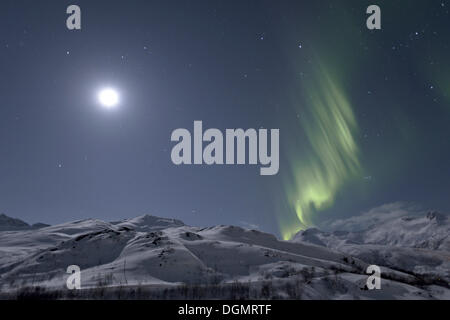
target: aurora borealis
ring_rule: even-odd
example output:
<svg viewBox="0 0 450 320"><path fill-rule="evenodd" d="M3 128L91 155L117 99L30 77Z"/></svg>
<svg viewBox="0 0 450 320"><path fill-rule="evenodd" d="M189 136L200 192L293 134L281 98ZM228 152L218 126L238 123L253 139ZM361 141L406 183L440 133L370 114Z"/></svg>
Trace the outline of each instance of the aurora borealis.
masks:
<svg viewBox="0 0 450 320"><path fill-rule="evenodd" d="M373 2L360 0L282 1L255 0L241 1L203 0L179 1L117 0L78 1L82 14L82 30L67 30L66 9L73 2L45 0L34 3L23 0L5 0L0 3L1 104L0 109L0 212L31 222L55 223L92 217L112 221L147 214L178 219L192 225L207 226L222 224L255 228L287 239L301 229L317 226L326 221L354 216L384 204L403 201L442 211L450 211L450 138L450 63L450 2L442 1L392 1L382 0L375 2L381 9L381 30L368 30L366 9ZM176 166L171 160L171 133L178 128L190 128L196 120L224 132L228 129L279 130L279 168L273 176L261 176L255 165L217 166ZM98 95L104 88L112 88L120 94L117 107L110 109L99 106Z"/></svg>
<svg viewBox="0 0 450 320"><path fill-rule="evenodd" d="M299 113L299 127L304 130L308 141L308 146L302 150L307 154L299 162L297 157L291 160L290 174L293 178L292 186L287 186L286 190L288 195L287 200L293 208L298 218L298 223L287 228L282 226L282 234L284 239L289 239L292 234L302 229L312 226L311 215L314 211L320 210L330 207L338 190L344 185L346 181L360 174L359 152L355 136L357 129L357 123L350 102L336 80L327 72L326 68L318 64L317 71L313 78L303 90L308 99L304 104L307 112Z"/></svg>
<svg viewBox="0 0 450 320"><path fill-rule="evenodd" d="M302 42L303 55L288 54L293 71L292 84L288 87L291 109L289 118L283 118L288 134L296 137L286 139L286 163L289 169L283 173L283 191L279 198L286 202L276 208L280 232L284 239L288 239L298 231L344 215L355 215L379 203L400 200L435 206L442 202L431 203L430 199L439 199L444 191L437 186L447 185L439 171L448 172L441 161L426 156L431 154L448 156L448 134L445 122L449 120L448 97L444 78L448 78L448 66L442 53L448 52L448 42L443 21L448 13L447 3L441 2L432 6L414 1L407 17L403 17L401 4L381 2L384 27L379 31L368 32L359 24L358 9L366 4L345 6L329 2L329 10L324 10L317 18L326 22L326 27L313 30ZM304 21L288 24L300 30L308 28ZM418 12L433 16L435 20L424 23ZM290 33L286 42L299 37ZM315 4L315 9L323 8L322 4Z"/></svg>

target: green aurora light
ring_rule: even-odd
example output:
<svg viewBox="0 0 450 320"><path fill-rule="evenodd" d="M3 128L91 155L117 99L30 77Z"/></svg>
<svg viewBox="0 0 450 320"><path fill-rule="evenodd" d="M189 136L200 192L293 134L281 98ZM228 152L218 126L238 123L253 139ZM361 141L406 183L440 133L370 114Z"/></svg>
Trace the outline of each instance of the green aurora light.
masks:
<svg viewBox="0 0 450 320"><path fill-rule="evenodd" d="M327 209L332 205L339 189L351 179L360 175L361 169L358 146L355 137L358 131L357 123L350 103L344 91L339 85L336 77L332 76L324 67L318 67L312 78L302 86L305 103L299 113L300 126L304 131L308 146L307 157L290 157L290 177L286 183L285 187L289 207L296 212L296 218L288 222L280 218L281 234L285 240L289 239L297 232L313 225L312 216L314 212Z"/></svg>

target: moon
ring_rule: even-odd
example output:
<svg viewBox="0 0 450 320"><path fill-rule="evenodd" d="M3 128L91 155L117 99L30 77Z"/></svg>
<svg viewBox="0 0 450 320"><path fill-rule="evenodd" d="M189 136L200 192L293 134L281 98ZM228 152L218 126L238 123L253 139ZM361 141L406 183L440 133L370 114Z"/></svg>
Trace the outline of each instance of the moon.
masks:
<svg viewBox="0 0 450 320"><path fill-rule="evenodd" d="M98 94L98 99L100 103L104 108L108 109L112 109L118 105L119 101L119 96L118 92L114 89L110 88L106 88L101 90Z"/></svg>

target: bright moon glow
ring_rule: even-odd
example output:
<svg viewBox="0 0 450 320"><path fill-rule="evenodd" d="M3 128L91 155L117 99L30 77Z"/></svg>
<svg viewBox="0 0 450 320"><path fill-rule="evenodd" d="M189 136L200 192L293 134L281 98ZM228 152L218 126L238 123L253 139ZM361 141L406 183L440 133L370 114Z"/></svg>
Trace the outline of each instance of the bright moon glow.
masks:
<svg viewBox="0 0 450 320"><path fill-rule="evenodd" d="M107 88L109 89L104 89L99 92L98 98L100 102L104 107L109 109L114 107L118 104L119 100L119 96L117 92L113 89Z"/></svg>

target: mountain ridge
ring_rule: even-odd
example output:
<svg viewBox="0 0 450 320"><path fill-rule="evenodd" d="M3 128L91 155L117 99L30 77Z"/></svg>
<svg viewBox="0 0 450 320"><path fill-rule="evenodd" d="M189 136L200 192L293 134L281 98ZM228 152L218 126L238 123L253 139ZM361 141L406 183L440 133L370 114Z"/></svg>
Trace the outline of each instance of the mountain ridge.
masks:
<svg viewBox="0 0 450 320"><path fill-rule="evenodd" d="M36 286L65 297L68 293L64 289L67 278L66 269L69 265L78 265L81 269L82 286L89 298L94 298L106 287L112 296L120 290L149 290L146 297L163 296L164 290L174 290L173 298L184 299L191 288L200 285L203 289L204 298L236 297L235 293L229 292L238 285L246 293L245 297L261 298L332 299L417 299L426 297L430 299L450 299L448 265L443 254L450 255L444 250L423 249L377 244L368 244L349 241L345 243L342 238L349 231L329 233L314 229L304 231L305 239L297 238L291 241L280 240L272 234L236 226L214 226L205 228L189 226L179 220L145 215L110 223L95 219L80 220L42 228L0 233L0 297L8 297ZM367 278L366 268L376 261L382 270L384 291L366 291L365 282ZM344 244L339 247L327 247L328 234L332 234ZM428 223L436 223L440 215L433 214L428 217ZM323 243L311 243L313 235Z"/></svg>
<svg viewBox="0 0 450 320"><path fill-rule="evenodd" d="M27 223L20 219L11 217L1 212L0 217L0 231L13 231L20 230L33 229L37 229L45 227L50 225L48 225L43 223L36 223L31 225Z"/></svg>

